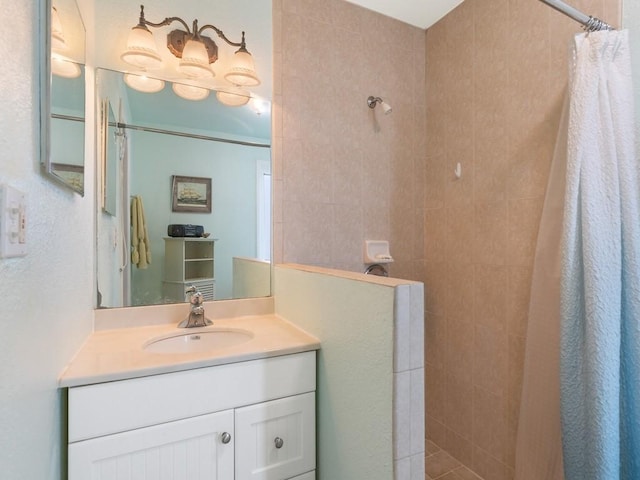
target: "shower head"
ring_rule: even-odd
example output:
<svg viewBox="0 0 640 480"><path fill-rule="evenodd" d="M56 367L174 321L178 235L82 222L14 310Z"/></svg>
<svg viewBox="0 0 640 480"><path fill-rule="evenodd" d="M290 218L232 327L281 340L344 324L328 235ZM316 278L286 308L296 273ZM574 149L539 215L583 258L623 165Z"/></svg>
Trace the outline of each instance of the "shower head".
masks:
<svg viewBox="0 0 640 480"><path fill-rule="evenodd" d="M390 114L392 111L392 107L381 98L379 97L369 96L367 100L367 105L368 103L369 108L374 109L377 104L379 103L383 109L383 113L386 115Z"/></svg>

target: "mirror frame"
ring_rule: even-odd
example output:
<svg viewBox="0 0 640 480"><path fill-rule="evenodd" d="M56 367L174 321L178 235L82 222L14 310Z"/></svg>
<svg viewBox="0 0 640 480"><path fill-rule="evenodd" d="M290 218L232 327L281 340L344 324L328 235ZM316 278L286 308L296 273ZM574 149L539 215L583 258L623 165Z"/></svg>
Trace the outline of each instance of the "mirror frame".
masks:
<svg viewBox="0 0 640 480"><path fill-rule="evenodd" d="M42 171L50 178L52 178L61 184L64 184L61 180L52 175L49 163L50 159L51 135L50 129L51 123L51 57L50 53L51 49L51 0L38 0L38 16L40 20L39 29L39 87L40 119L39 123L40 129L40 163Z"/></svg>

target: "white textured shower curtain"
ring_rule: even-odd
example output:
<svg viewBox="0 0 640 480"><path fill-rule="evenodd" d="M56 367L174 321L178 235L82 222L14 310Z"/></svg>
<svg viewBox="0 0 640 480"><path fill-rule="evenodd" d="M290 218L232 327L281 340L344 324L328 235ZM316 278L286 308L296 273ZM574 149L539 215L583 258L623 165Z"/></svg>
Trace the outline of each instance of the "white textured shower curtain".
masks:
<svg viewBox="0 0 640 480"><path fill-rule="evenodd" d="M627 31L582 34L575 38L573 61L568 96L552 166L538 239L530 304L523 388L516 452L516 480L561 480L565 475L567 480L608 480L640 478L637 450L640 432L638 410L640 339L640 227L638 192L640 187L638 164L634 150L633 98Z"/></svg>

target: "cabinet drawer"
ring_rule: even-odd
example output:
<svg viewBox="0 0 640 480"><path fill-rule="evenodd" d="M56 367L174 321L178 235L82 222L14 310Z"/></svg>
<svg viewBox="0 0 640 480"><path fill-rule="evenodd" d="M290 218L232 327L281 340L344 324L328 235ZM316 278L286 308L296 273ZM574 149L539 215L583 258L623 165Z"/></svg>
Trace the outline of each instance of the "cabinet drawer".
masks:
<svg viewBox="0 0 640 480"><path fill-rule="evenodd" d="M236 480L278 480L287 479L315 469L315 392L304 394L272 401L237 409L235 413L236 441Z"/></svg>
<svg viewBox="0 0 640 480"><path fill-rule="evenodd" d="M155 480L163 478L175 480L227 480L234 478L234 417L233 410L221 412L154 426L80 442L69 445L68 452L68 480ZM225 443L223 435L226 431L230 435Z"/></svg>
<svg viewBox="0 0 640 480"><path fill-rule="evenodd" d="M69 441L73 442L229 409L307 392L315 391L315 351L171 373L73 388L69 390L68 423Z"/></svg>

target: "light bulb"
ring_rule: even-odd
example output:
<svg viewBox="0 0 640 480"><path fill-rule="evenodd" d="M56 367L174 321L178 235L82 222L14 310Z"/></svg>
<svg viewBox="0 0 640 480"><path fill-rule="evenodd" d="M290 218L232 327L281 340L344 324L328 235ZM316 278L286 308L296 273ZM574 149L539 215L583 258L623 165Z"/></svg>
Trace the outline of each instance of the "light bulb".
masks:
<svg viewBox="0 0 640 480"><path fill-rule="evenodd" d="M173 91L180 97L187 100L196 101L202 100L208 97L210 92L210 89L185 84L173 83L172 86Z"/></svg>
<svg viewBox="0 0 640 480"><path fill-rule="evenodd" d="M78 78L81 74L81 70L80 66L69 59L59 54L53 53L51 57L51 66L52 74L60 77L69 78Z"/></svg>
<svg viewBox="0 0 640 480"><path fill-rule="evenodd" d="M131 29L128 38L126 51L121 56L122 60L130 64L141 68L148 69L157 68L161 66L162 60L157 50L153 34L144 26L137 25Z"/></svg>
<svg viewBox="0 0 640 480"><path fill-rule="evenodd" d="M247 91L238 87L224 87L216 91L216 98L224 105L233 107L246 105L249 101L251 99L250 92Z"/></svg>
<svg viewBox="0 0 640 480"><path fill-rule="evenodd" d="M128 73L124 75L124 81L126 85L135 90L145 93L155 93L160 91L165 87L165 82L159 79L148 77L145 75L137 75Z"/></svg>
<svg viewBox="0 0 640 480"><path fill-rule="evenodd" d="M178 71L190 78L196 78L213 77L214 73L209 66L209 57L205 46L203 42L192 38L187 41L182 52L182 57L179 63Z"/></svg>
<svg viewBox="0 0 640 480"><path fill-rule="evenodd" d="M224 76L224 78L234 85L245 86L256 86L261 83L256 73L253 59L250 53L245 48L241 48L234 54L232 66Z"/></svg>

